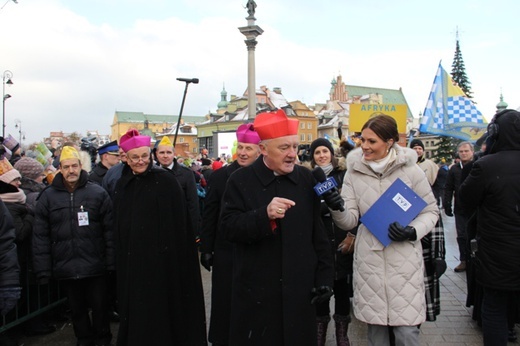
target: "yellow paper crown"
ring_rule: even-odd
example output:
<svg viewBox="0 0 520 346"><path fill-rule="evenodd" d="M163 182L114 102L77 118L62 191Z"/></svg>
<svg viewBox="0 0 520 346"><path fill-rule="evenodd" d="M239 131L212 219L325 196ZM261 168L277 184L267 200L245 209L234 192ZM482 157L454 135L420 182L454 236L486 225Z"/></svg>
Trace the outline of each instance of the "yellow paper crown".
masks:
<svg viewBox="0 0 520 346"><path fill-rule="evenodd" d="M60 156L60 163L64 160L68 159L72 159L74 158L79 160L80 159L79 154L75 148L70 146L64 146L62 150Z"/></svg>
<svg viewBox="0 0 520 346"><path fill-rule="evenodd" d="M163 138L161 140L158 145L161 146L166 146L173 147L173 143L170 141L169 137L165 136L163 136Z"/></svg>
<svg viewBox="0 0 520 346"><path fill-rule="evenodd" d="M0 159L0 175L2 175L8 172L9 171L14 169L10 162L5 158L4 157L1 161Z"/></svg>

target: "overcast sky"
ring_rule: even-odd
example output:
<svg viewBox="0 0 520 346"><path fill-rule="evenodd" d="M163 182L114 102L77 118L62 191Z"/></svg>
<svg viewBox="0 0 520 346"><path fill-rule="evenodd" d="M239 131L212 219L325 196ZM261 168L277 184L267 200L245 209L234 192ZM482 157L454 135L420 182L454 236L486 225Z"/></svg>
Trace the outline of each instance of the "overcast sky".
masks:
<svg viewBox="0 0 520 346"><path fill-rule="evenodd" d="M78 132L83 134L90 129L108 135L115 111L135 111L149 114L174 115L179 113L185 84L175 80L179 77L199 78L201 83L189 86L183 115L200 116L216 110L223 84L229 95L241 95L247 87L247 49L238 27L247 26L245 0L18 0L18 5L9 0L0 0L0 71L12 70L14 84L4 91L13 97L5 101L6 132L18 137L15 120L21 120L27 143L41 140L52 131ZM341 73L345 84L396 89L401 87L415 117L424 110L439 61L449 73L454 55L457 26L466 70L478 108L490 120L502 92L511 109L520 107L519 59L520 53L520 27L517 23L520 4L519 0L460 0L456 1L382 0L352 1L328 0L312 1L290 0L256 0L256 23L264 30L256 46L256 86L281 87L288 101L301 100L309 105L327 102L331 79Z"/></svg>

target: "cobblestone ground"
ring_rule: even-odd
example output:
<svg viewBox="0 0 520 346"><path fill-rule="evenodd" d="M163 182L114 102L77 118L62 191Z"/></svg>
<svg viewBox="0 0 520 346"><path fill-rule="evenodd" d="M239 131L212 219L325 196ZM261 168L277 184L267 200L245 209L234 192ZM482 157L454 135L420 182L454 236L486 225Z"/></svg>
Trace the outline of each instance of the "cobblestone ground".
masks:
<svg viewBox="0 0 520 346"><path fill-rule="evenodd" d="M466 273L454 273L453 268L458 265L458 252L454 222L454 218L443 216L445 226L448 268L445 274L441 279L441 313L436 322L426 322L421 327L421 346L439 345L446 346L475 346L483 344L481 331L476 322L471 319L471 308L465 307L466 293ZM55 321L59 331L49 335L40 337L25 337L19 332L15 330L10 333L18 340L19 345L30 346L75 346L75 340L71 323L67 321ZM352 346L366 345L366 326L354 318L348 332ZM211 281L211 275L201 267L205 293L207 315L209 317ZM336 346L333 323L330 323L328 333L327 346ZM112 331L114 335L114 345L117 333L118 323L112 323ZM508 345L519 345L518 341ZM517 332L520 332L517 325Z"/></svg>

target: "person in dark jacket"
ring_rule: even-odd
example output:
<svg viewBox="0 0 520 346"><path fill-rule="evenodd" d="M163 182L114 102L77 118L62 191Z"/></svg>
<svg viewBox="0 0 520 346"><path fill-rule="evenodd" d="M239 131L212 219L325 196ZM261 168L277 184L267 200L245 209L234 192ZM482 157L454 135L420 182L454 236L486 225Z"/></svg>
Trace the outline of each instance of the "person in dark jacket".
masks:
<svg viewBox="0 0 520 346"><path fill-rule="evenodd" d="M172 173L177 179L183 189L188 215L188 220L191 222L190 229L195 230L199 229L200 221L199 202L194 174L190 169L183 165L178 164L175 159L173 145L167 136L163 136L157 147L154 151L154 154L157 164Z"/></svg>
<svg viewBox="0 0 520 346"><path fill-rule="evenodd" d="M175 176L166 170L153 165L150 147L151 137L141 135L135 130L130 130L120 138L120 146L127 154L127 165L124 166L121 177L117 182L114 195L115 226L117 250L117 269L120 324L118 332L117 345L122 346L163 345L182 345L191 346L206 345L205 309L200 268L195 244L187 217L186 206L183 191Z"/></svg>
<svg viewBox="0 0 520 346"><path fill-rule="evenodd" d="M439 168L435 182L432 188L437 201L437 203L441 208L442 204L441 200L443 200L447 176L448 176L449 167L444 157L439 165Z"/></svg>
<svg viewBox="0 0 520 346"><path fill-rule="evenodd" d="M333 221L326 203L322 200L321 207L321 217L325 226L331 247L331 253L334 259L335 277L333 289L334 291L334 313L333 317L335 322L336 342L338 346L346 346L350 345L348 334L348 326L351 320L350 311L350 299L353 293L352 284L352 252L345 249L345 253L338 251L338 249L347 236L347 231L336 226ZM333 177L338 187L341 188L346 170L345 163L342 157L341 166L334 154L334 149L330 141L324 138L319 138L311 143L309 151L311 160L310 164L312 168L320 167L328 178ZM326 341L327 327L330 320L330 301L328 300L316 305L317 321L317 334L318 346L324 346ZM355 236L355 230L353 230L349 237ZM353 245L351 244L351 250L353 250ZM349 148L353 149L353 145Z"/></svg>
<svg viewBox="0 0 520 346"><path fill-rule="evenodd" d="M12 216L0 197L0 315L4 316L15 307L20 296L21 291L20 282L20 268L18 260L16 240L16 232ZM0 173L4 178L0 183L2 183L1 190L5 192L17 193L19 188L4 182L8 180L11 181L19 177L19 173L13 169L9 161L5 157L0 160ZM0 150L5 148L0 143ZM1 335L0 338L7 338L7 336Z"/></svg>
<svg viewBox="0 0 520 346"><path fill-rule="evenodd" d="M17 248L15 242L15 230L12 218L4 203L0 199L0 315L5 316L8 312L14 308L20 296L21 287L19 287L20 283L19 277L20 271L17 255Z"/></svg>
<svg viewBox="0 0 520 346"><path fill-rule="evenodd" d="M224 238L224 230L221 229L220 220L221 201L230 175L240 168L249 166L260 156L259 144L260 139L250 123L240 125L236 132L237 140L236 159L233 163L222 168L212 174L212 178L208 185L208 192L206 197L204 213L202 223L200 253L201 251L201 263L209 272L213 267L212 280L212 297L210 325L208 338L213 346L222 345L227 345L229 341L229 333L232 291L233 247L231 243Z"/></svg>
<svg viewBox="0 0 520 346"><path fill-rule="evenodd" d="M119 148L116 140L111 142L107 143L97 149L97 153L99 156L99 160L92 170L89 175L89 180L101 185L104 177L108 170L112 167L118 164L120 160Z"/></svg>
<svg viewBox="0 0 520 346"><path fill-rule="evenodd" d="M103 178L102 182L102 186L109 194L113 200L116 185L121 176L124 167L127 165L126 161L126 153L119 147L119 153L120 163L119 163L112 167L108 170Z"/></svg>
<svg viewBox="0 0 520 346"><path fill-rule="evenodd" d="M42 164L36 160L32 158L28 157L22 157L13 167L20 172L21 176L21 181L20 189L22 189L27 197L26 202L30 209L34 209L36 205L36 200L40 192L45 188L45 184L43 184L43 179L46 177L44 173L44 168Z"/></svg>
<svg viewBox="0 0 520 346"><path fill-rule="evenodd" d="M472 169L460 188L460 197L465 210L477 213L477 249L476 253L477 281L483 288L483 297L481 314L484 345L507 345L508 331L508 307L517 306L520 298L520 251L520 214L519 210L520 190L520 115L518 111L508 109L497 113L488 127L487 155L474 162Z"/></svg>
<svg viewBox="0 0 520 346"><path fill-rule="evenodd" d="M17 238L18 255L21 272L21 279L23 290L25 291L24 298L20 303L27 305L19 307L28 314L39 309L42 302L42 297L52 288L47 285L38 285L32 269L32 264L30 260L32 256L30 252L33 227L34 215L34 211L36 204L36 200L40 193L46 187L43 183L44 173L44 168L41 163L30 157L23 157L14 164L14 168L21 173L21 180L13 185L20 187L26 197L24 204L22 201L13 203L6 203L7 206L14 218L17 231ZM41 335L50 333L55 331L56 327L44 320L43 314L38 314L27 321L24 325L24 334L29 335ZM25 236L21 239L18 238L19 234Z"/></svg>
<svg viewBox="0 0 520 346"><path fill-rule="evenodd" d="M72 313L73 326L78 346L93 345L110 345L111 337L108 309L106 278L107 271L114 270L114 252L112 206L108 193L100 186L88 180L88 173L82 169L78 151L72 147L65 146L60 156L60 170L49 187L42 191L38 200L35 212L36 217L33 232L33 263L36 276L40 282L47 282L51 274L55 279L62 280ZM89 308L92 308L92 322L89 316Z"/></svg>
<svg viewBox="0 0 520 346"><path fill-rule="evenodd" d="M254 122L254 127L262 140L259 145L262 155L252 165L237 170L230 176L222 201L221 229L225 231L225 237L235 245L234 251L230 336L229 345L316 345L316 313L314 304L327 300L332 294L334 275L330 247L320 215L320 199L314 191L315 180L309 170L296 164L298 145L298 120L288 118L282 109L272 112L258 114Z"/></svg>
<svg viewBox="0 0 520 346"><path fill-rule="evenodd" d="M466 224L469 214L465 213L459 200L459 190L461 183L462 169L463 171L463 167L472 163L474 152L473 145L469 142L460 142L457 148L457 152L461 162L454 163L448 172L445 188L443 203L445 214L450 217L455 216L455 221L457 236L457 241L460 255L459 257L460 263L454 269L455 272L462 272L466 270L466 261L468 253L467 244ZM452 210L452 199L454 202L454 206Z"/></svg>

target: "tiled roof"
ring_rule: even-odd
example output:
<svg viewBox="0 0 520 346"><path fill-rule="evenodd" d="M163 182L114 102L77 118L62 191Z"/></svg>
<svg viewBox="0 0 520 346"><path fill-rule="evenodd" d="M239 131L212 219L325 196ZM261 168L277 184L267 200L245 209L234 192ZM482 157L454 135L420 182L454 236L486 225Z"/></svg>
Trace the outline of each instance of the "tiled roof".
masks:
<svg viewBox="0 0 520 346"><path fill-rule="evenodd" d="M178 115L159 115L145 114L141 112L132 112L116 111L115 114L119 123L133 123L131 122L139 123L143 123L146 119L150 123L176 123L178 119ZM183 115L181 120L184 120L184 123L200 123L205 121L205 117L197 116L189 116Z"/></svg>

